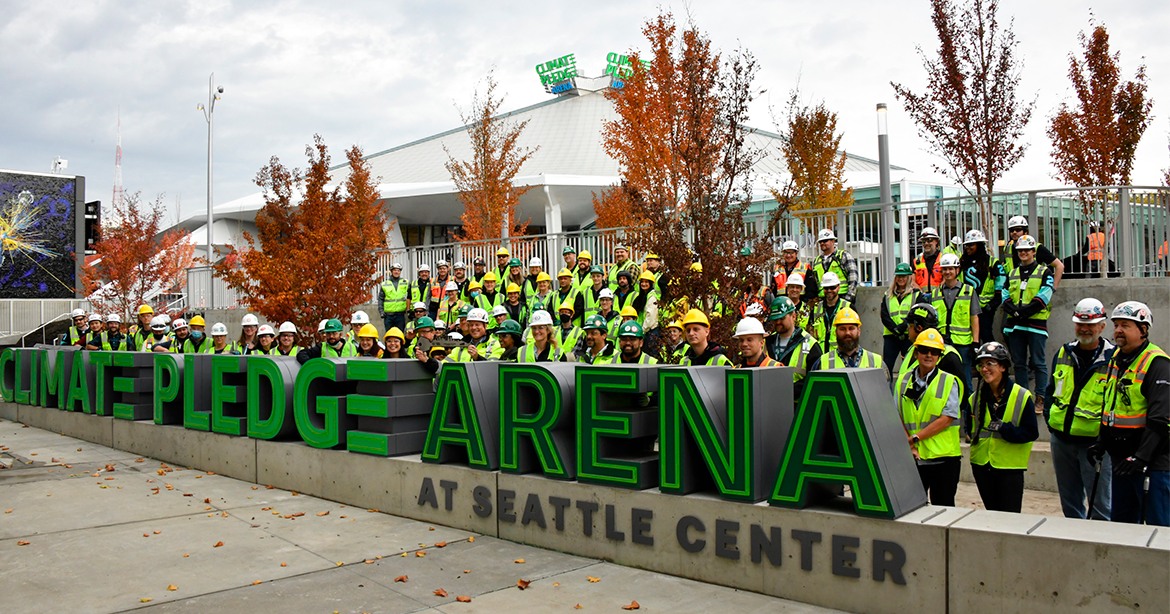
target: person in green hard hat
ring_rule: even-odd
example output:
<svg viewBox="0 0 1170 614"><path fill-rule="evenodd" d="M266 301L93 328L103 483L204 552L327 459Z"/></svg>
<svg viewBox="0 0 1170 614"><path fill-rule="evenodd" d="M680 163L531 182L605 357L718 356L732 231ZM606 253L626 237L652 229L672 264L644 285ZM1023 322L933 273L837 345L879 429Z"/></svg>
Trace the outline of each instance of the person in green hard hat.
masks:
<svg viewBox="0 0 1170 614"><path fill-rule="evenodd" d="M614 346L608 341L609 323L602 316L595 314L586 318L584 329L584 347L581 352L576 355L578 361L588 364L600 365L608 364L614 360Z"/></svg>
<svg viewBox="0 0 1170 614"><path fill-rule="evenodd" d="M644 332L642 327L635 319L622 323L617 333L620 350L619 359L610 364L658 364L657 359L642 351Z"/></svg>
<svg viewBox="0 0 1170 614"><path fill-rule="evenodd" d="M420 338L424 338L432 342L436 336L435 323L430 317L424 316L419 318L415 322L414 337L407 349L408 356L415 356L415 354Z"/></svg>
<svg viewBox="0 0 1170 614"><path fill-rule="evenodd" d="M508 262L509 270L507 278L500 283L506 288L514 283L520 289L521 293L520 299L522 303L527 299L523 294L523 289L527 280L522 270L522 261L518 258L513 258Z"/></svg>
<svg viewBox="0 0 1170 614"><path fill-rule="evenodd" d="M605 274L599 266L592 266L589 270L591 285L580 290L583 298L583 314L586 319L590 316L598 313L600 309L601 291L608 289L605 279Z"/></svg>
<svg viewBox="0 0 1170 614"><path fill-rule="evenodd" d="M297 353L297 361L303 364L314 358L342 358L355 357L359 354L353 343L344 338L343 326L340 320L333 318L326 321L324 329L324 344L302 349Z"/></svg>
<svg viewBox="0 0 1170 614"><path fill-rule="evenodd" d="M768 319L772 332L765 340L765 349L769 357L784 366L794 367L794 390L795 398L799 399L803 392L804 380L810 365L818 365L822 352L821 347L813 336L799 326L796 320L797 308L786 295L773 300L769 313Z"/></svg>
<svg viewBox="0 0 1170 614"><path fill-rule="evenodd" d="M881 319L884 325L882 359L891 377L891 382L896 381L891 375L898 357L905 355L912 343L907 334L907 325L904 319L916 301L917 294L911 282L914 274L913 268L908 263L899 263L896 267L893 280L888 288L881 305Z"/></svg>
<svg viewBox="0 0 1170 614"><path fill-rule="evenodd" d="M506 362L516 362L517 356L522 344L522 339L523 335L520 325L515 320L507 319L502 322L495 331L499 352L491 360Z"/></svg>

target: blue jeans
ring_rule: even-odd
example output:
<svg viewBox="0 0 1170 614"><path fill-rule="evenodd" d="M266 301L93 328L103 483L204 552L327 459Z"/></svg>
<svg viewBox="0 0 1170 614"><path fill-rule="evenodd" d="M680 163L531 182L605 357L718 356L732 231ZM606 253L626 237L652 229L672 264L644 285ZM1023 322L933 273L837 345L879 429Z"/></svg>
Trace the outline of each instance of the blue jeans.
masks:
<svg viewBox="0 0 1170 614"><path fill-rule="evenodd" d="M1058 435L1051 435L1051 446L1052 457L1063 514L1069 518L1086 519L1086 500L1093 499L1093 519L1109 521L1111 517L1112 471L1111 459L1107 454L1102 461L1100 477L1098 481L1095 498L1092 491L1096 473L1094 465L1088 461L1087 453L1090 443L1069 443L1061 440Z"/></svg>
<svg viewBox="0 0 1170 614"><path fill-rule="evenodd" d="M1044 392L1048 382L1048 372L1046 362L1045 352L1047 337L1043 335L1027 331L1017 330L1007 335L1007 345L1013 362L1015 383L1027 389L1032 390L1028 383L1029 371L1033 375L1035 383L1034 399L1037 404L1043 406L1045 401Z"/></svg>
<svg viewBox="0 0 1170 614"><path fill-rule="evenodd" d="M893 335L884 335L883 340L882 360L890 376L891 392L896 381L895 364L899 355L906 354L911 345L909 339L901 339Z"/></svg>
<svg viewBox="0 0 1170 614"><path fill-rule="evenodd" d="M1112 485L1113 491L1113 500L1112 521L1142 524L1142 504L1145 475L1134 475L1122 476L1114 473ZM1144 514L1144 525L1170 526L1170 471L1152 471L1148 473L1150 482Z"/></svg>
<svg viewBox="0 0 1170 614"><path fill-rule="evenodd" d="M955 348L959 354L962 362L963 383L967 392L973 390L971 383L971 378L973 369L974 357L974 352L976 348L974 345L954 345Z"/></svg>
<svg viewBox="0 0 1170 614"><path fill-rule="evenodd" d="M405 331L406 323L406 313L387 313L383 315L385 330L388 331L393 327L397 327L401 331Z"/></svg>

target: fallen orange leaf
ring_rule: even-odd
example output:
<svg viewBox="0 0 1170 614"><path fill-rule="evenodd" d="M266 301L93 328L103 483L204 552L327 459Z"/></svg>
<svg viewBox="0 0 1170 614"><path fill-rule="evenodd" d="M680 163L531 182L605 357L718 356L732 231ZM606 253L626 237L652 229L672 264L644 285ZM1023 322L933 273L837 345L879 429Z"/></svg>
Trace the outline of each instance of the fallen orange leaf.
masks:
<svg viewBox="0 0 1170 614"><path fill-rule="evenodd" d="M636 601L632 601L631 604L623 606L622 607L623 610L635 610L640 609L640 605Z"/></svg>
<svg viewBox="0 0 1170 614"><path fill-rule="evenodd" d="M170 584L167 588L166 590L171 591L177 591L177 586Z"/></svg>
<svg viewBox="0 0 1170 614"><path fill-rule="evenodd" d="M268 507L262 507L261 511L268 511L272 509L272 507L270 506Z"/></svg>
<svg viewBox="0 0 1170 614"><path fill-rule="evenodd" d="M149 537L149 534L144 532L143 537Z"/></svg>
<svg viewBox="0 0 1170 614"><path fill-rule="evenodd" d="M522 558L520 559L518 559L514 560L514 563L519 564L523 564L527 562Z"/></svg>
<svg viewBox="0 0 1170 614"><path fill-rule="evenodd" d="M269 485L265 487L267 488L265 489L275 489L275 487L271 485Z"/></svg>
<svg viewBox="0 0 1170 614"><path fill-rule="evenodd" d="M576 604L574 607L574 609L583 609L581 605L580 604Z"/></svg>
<svg viewBox="0 0 1170 614"><path fill-rule="evenodd" d="M252 489L253 490L257 490L258 488L257 486L253 486Z"/></svg>
<svg viewBox="0 0 1170 614"><path fill-rule="evenodd" d="M436 529L433 527L429 527L428 531L433 531Z"/></svg>
<svg viewBox="0 0 1170 614"><path fill-rule="evenodd" d="M475 541L475 537L474 536L470 536L468 539L469 542L472 543Z"/></svg>
<svg viewBox="0 0 1170 614"><path fill-rule="evenodd" d="M154 533L152 534L156 534L156 535L161 533L161 530L156 530L152 532Z"/></svg>
<svg viewBox="0 0 1170 614"><path fill-rule="evenodd" d="M224 542L220 541L219 541L212 547L215 548L222 547L224 544Z"/></svg>
<svg viewBox="0 0 1170 614"><path fill-rule="evenodd" d="M440 597L447 597L448 595L447 591L441 588L440 588L433 591L433 594Z"/></svg>
<svg viewBox="0 0 1170 614"><path fill-rule="evenodd" d="M300 513L295 513L291 514L291 517L300 517L304 516L304 513L302 512L298 512Z"/></svg>
<svg viewBox="0 0 1170 614"><path fill-rule="evenodd" d="M368 559L363 562L366 564L373 564L374 562L374 560L372 559Z"/></svg>
<svg viewBox="0 0 1170 614"><path fill-rule="evenodd" d="M183 553L183 558L188 558L189 556L189 554L185 553L184 555Z"/></svg>
<svg viewBox="0 0 1170 614"><path fill-rule="evenodd" d="M522 579L517 580L517 585L520 590L524 590L525 589L530 585L531 581L527 581Z"/></svg>
<svg viewBox="0 0 1170 614"><path fill-rule="evenodd" d="M287 563L285 562L283 562L279 565L282 567L287 567Z"/></svg>
<svg viewBox="0 0 1170 614"><path fill-rule="evenodd" d="M587 580L591 583L596 583L600 581L600 578L598 577L587 576Z"/></svg>
<svg viewBox="0 0 1170 614"><path fill-rule="evenodd" d="M447 544L447 542L443 541L444 542L439 542L435 544L436 547L441 548L445 547Z"/></svg>
<svg viewBox="0 0 1170 614"><path fill-rule="evenodd" d="M336 566L341 566L345 563L339 561L339 562L336 563Z"/></svg>
<svg viewBox="0 0 1170 614"><path fill-rule="evenodd" d="M408 581L408 576L406 575L402 575L395 578L393 582L402 582L404 583Z"/></svg>
<svg viewBox="0 0 1170 614"><path fill-rule="evenodd" d="M259 580L252 582L252 585L258 585L262 583L263 582Z"/></svg>
<svg viewBox="0 0 1170 614"><path fill-rule="evenodd" d="M140 457L141 458L136 459L134 462L140 463L145 462L145 459Z"/></svg>
<svg viewBox="0 0 1170 614"><path fill-rule="evenodd" d="M6 514L11 513L15 510L13 509L9 509L5 511Z"/></svg>
<svg viewBox="0 0 1170 614"><path fill-rule="evenodd" d="M467 574L471 573L471 570L467 569L468 570L463 570L464 575L465 574Z"/></svg>
<svg viewBox="0 0 1170 614"><path fill-rule="evenodd" d="M207 471L206 474L209 475L216 475L216 473L211 471Z"/></svg>
<svg viewBox="0 0 1170 614"><path fill-rule="evenodd" d="M556 582L555 583L554 581L553 586L559 586L560 584Z"/></svg>
<svg viewBox="0 0 1170 614"><path fill-rule="evenodd" d="M205 504L210 504L210 500L209 498L205 498L204 501Z"/></svg>
<svg viewBox="0 0 1170 614"><path fill-rule="evenodd" d="M23 546L30 545L31 542L27 541L18 541L17 544L19 546Z"/></svg>
<svg viewBox="0 0 1170 614"><path fill-rule="evenodd" d="M416 557L424 557L426 553L424 552L426 551L417 551L416 553Z"/></svg>
<svg viewBox="0 0 1170 614"><path fill-rule="evenodd" d="M467 603L471 602L471 598L468 596L456 596L456 601L460 602Z"/></svg>
<svg viewBox="0 0 1170 614"><path fill-rule="evenodd" d="M319 517L329 515L330 511L328 510L315 514Z"/></svg>
<svg viewBox="0 0 1170 614"><path fill-rule="evenodd" d="M147 598L140 598L140 602L142 603L146 603L152 601L152 598L151 598L145 597Z"/></svg>

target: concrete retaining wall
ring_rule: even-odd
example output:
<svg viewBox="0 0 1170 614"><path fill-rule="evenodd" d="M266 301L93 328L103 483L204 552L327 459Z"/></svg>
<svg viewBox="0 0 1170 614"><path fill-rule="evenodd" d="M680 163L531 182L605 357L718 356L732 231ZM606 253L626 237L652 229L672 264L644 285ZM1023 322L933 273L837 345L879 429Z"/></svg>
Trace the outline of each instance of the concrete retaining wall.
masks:
<svg viewBox="0 0 1170 614"><path fill-rule="evenodd" d="M456 527L519 542L709 582L855 612L979 612L1160 611L1170 602L1170 532L1160 528L927 506L893 521L859 517L846 509L816 508L798 510L731 502L705 495L674 496L651 490L633 491L446 465L425 464L416 456L389 458L313 448L303 443L261 440L0 402L0 416L161 460L411 518Z"/></svg>

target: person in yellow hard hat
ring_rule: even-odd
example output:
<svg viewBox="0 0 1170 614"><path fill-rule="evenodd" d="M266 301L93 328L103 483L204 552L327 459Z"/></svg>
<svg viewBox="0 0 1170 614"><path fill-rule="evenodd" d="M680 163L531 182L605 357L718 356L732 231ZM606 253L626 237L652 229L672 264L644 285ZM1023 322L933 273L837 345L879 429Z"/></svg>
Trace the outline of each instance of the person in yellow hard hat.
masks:
<svg viewBox="0 0 1170 614"><path fill-rule="evenodd" d="M189 332L185 340L178 346L172 348L175 353L191 354L206 353L207 349L211 346L211 341L207 336L205 330L206 324L204 318L200 315L195 315L190 319L188 323Z"/></svg>
<svg viewBox="0 0 1170 614"><path fill-rule="evenodd" d="M644 258L644 265L643 276L638 277L640 281L647 271L652 276L653 286L658 298L662 297L670 281L670 277L664 269L661 257L653 252L648 252Z"/></svg>
<svg viewBox="0 0 1170 614"><path fill-rule="evenodd" d="M685 366L709 366L714 365L731 366L731 362L722 347L709 341L710 323L706 315L698 309L692 309L684 315L682 323L686 340L689 347L685 353L680 363Z"/></svg>
<svg viewBox="0 0 1170 614"><path fill-rule="evenodd" d="M961 399L964 387L959 378L938 368L945 346L943 337L936 329L930 328L918 334L914 342L913 351L917 360L915 368L901 374L897 381L895 398L911 452L915 458L920 479L932 505L954 506L961 465L960 431Z"/></svg>
<svg viewBox="0 0 1170 614"><path fill-rule="evenodd" d="M529 317L529 312L527 306L521 302L521 289L517 283L509 283L506 289L506 298L504 303L502 304L507 313L509 319L517 322L522 328L525 327Z"/></svg>
<svg viewBox="0 0 1170 614"><path fill-rule="evenodd" d="M556 307L555 301L555 296L551 290L552 282L551 277L545 272L542 271L536 275L535 288L532 293L525 293L528 309L530 314L534 313L539 310L549 312L551 317L553 311Z"/></svg>
<svg viewBox="0 0 1170 614"><path fill-rule="evenodd" d="M629 321L638 319L638 313L632 306L628 305L619 310L619 316L622 323Z"/></svg>
<svg viewBox="0 0 1170 614"><path fill-rule="evenodd" d="M685 342L682 323L678 320L674 320L662 328L662 344L659 350L660 362L674 364L680 363L689 346Z"/></svg>
<svg viewBox="0 0 1170 614"><path fill-rule="evenodd" d="M370 323L363 324L358 332L357 357L383 358L383 352L377 343L378 335L377 329Z"/></svg>
<svg viewBox="0 0 1170 614"><path fill-rule="evenodd" d="M401 330L395 327L393 327L384 334L383 341L385 345L385 350L382 357L387 359L394 358L411 358L406 350L405 345L406 341L405 336Z"/></svg>
<svg viewBox="0 0 1170 614"><path fill-rule="evenodd" d="M575 288L582 292L593 285L593 281L591 275L592 263L593 259L591 253L587 250L582 250L577 256L577 265L575 269L569 269L574 272L573 284Z"/></svg>
<svg viewBox="0 0 1170 614"><path fill-rule="evenodd" d="M511 257L509 250L501 246L496 252L497 264L494 270L497 280L498 281L503 280L508 276Z"/></svg>
<svg viewBox="0 0 1170 614"><path fill-rule="evenodd" d="M139 349L147 346L147 341L151 335L151 321L155 314L153 308L146 304L142 304L137 311L137 324L130 329L130 345L132 349Z"/></svg>
<svg viewBox="0 0 1170 614"><path fill-rule="evenodd" d="M830 370L848 368L879 368L883 366L880 355L866 350L860 347L860 337L861 321L857 312L850 307L844 307L838 310L833 321L836 343L833 349L823 354L817 365L818 370Z"/></svg>
<svg viewBox="0 0 1170 614"><path fill-rule="evenodd" d="M575 308L572 300L566 300L559 305L558 312L558 325L554 332L561 348L576 355L580 352L579 344L583 346L584 333L583 329L575 324Z"/></svg>
<svg viewBox="0 0 1170 614"><path fill-rule="evenodd" d="M652 271L646 270L640 274L634 298L630 304L638 314L638 321L644 330L643 343L643 350L652 355L657 354L657 350L661 333L658 318L659 310L658 305L659 293L656 286L656 280Z"/></svg>
<svg viewBox="0 0 1170 614"><path fill-rule="evenodd" d="M557 288L554 294L553 303L557 305L562 305L567 301L573 304L574 311L574 324L579 327L583 323L584 301L580 293L574 284L573 274L571 269L565 268L558 272L557 277Z"/></svg>

